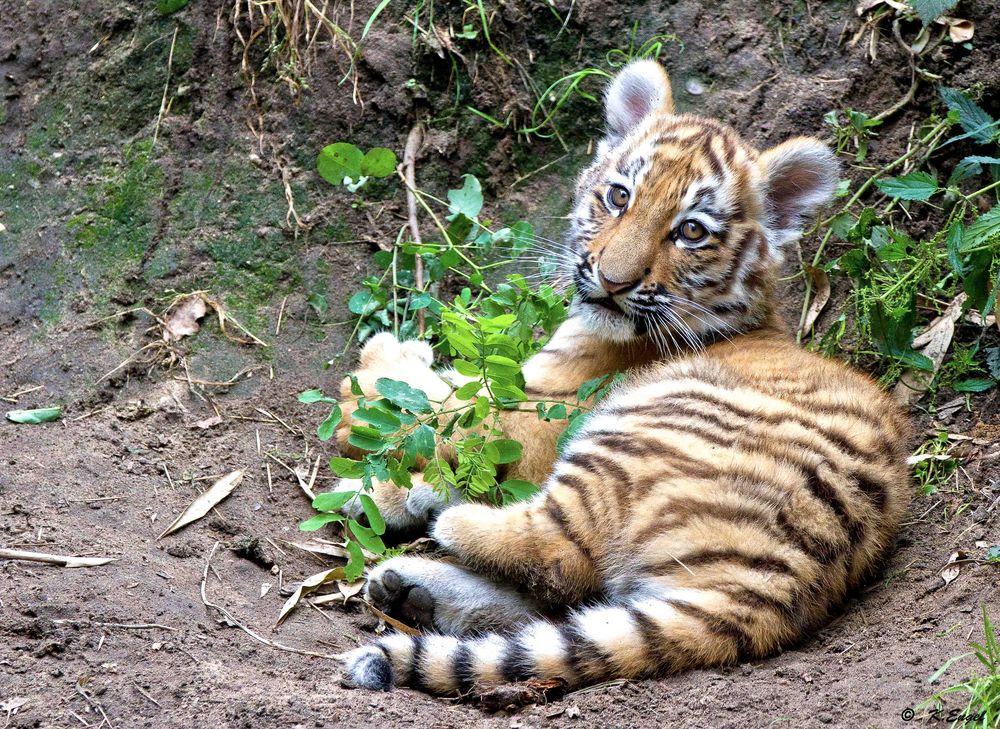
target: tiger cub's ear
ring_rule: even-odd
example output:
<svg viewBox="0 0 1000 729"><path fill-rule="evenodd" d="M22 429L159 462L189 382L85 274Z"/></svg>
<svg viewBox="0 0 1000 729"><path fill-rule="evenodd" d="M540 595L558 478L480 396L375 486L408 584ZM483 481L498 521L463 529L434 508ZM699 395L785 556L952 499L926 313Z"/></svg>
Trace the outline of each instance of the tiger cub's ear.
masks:
<svg viewBox="0 0 1000 729"><path fill-rule="evenodd" d="M831 150L819 140L808 137L796 137L762 153L760 159L763 183L763 199L772 254L780 258L780 248L799 236L807 219L831 197L837 181L838 163Z"/></svg>
<svg viewBox="0 0 1000 729"><path fill-rule="evenodd" d="M669 77L661 65L653 60L640 60L632 62L616 75L605 93L605 110L608 133L613 137L623 137L633 130L651 113L672 114L674 109Z"/></svg>

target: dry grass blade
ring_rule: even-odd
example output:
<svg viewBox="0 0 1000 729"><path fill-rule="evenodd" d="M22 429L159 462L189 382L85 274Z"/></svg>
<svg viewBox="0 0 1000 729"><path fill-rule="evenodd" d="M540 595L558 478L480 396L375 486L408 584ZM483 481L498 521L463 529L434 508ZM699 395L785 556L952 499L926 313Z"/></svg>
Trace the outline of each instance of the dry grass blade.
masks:
<svg viewBox="0 0 1000 729"><path fill-rule="evenodd" d="M192 502L185 511L176 518L157 538L157 540L203 517L215 506L228 496L241 482L243 478L243 471L238 470L232 472L218 480L211 488Z"/></svg>
<svg viewBox="0 0 1000 729"><path fill-rule="evenodd" d="M0 559L31 561L57 565L68 568L75 568L101 566L117 560L116 558L77 557L56 555L45 553L8 549L0 549Z"/></svg>
<svg viewBox="0 0 1000 729"><path fill-rule="evenodd" d="M337 567L313 575L305 579L283 605L274 627L279 626L304 597L327 583L342 581L346 578L344 567Z"/></svg>
<svg viewBox="0 0 1000 729"><path fill-rule="evenodd" d="M407 635L416 636L421 634L420 631L386 614L367 601L362 601L366 608L382 621L386 624Z"/></svg>

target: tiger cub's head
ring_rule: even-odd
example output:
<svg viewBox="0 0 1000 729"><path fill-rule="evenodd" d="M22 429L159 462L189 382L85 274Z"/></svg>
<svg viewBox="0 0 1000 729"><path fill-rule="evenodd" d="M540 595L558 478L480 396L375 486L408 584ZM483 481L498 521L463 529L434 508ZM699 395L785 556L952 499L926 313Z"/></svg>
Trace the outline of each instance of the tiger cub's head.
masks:
<svg viewBox="0 0 1000 729"><path fill-rule="evenodd" d="M631 63L613 80L606 93L606 136L599 142L594 162L579 176L566 256L562 259L577 288L575 305L591 332L620 342L648 336L664 351L697 347L718 336L731 336L761 326L771 310L771 298L783 249L798 237L807 218L832 194L838 170L832 151L816 139L799 136L761 153L743 141L734 130L716 121L692 115L675 115L668 75L658 63L646 60Z"/></svg>

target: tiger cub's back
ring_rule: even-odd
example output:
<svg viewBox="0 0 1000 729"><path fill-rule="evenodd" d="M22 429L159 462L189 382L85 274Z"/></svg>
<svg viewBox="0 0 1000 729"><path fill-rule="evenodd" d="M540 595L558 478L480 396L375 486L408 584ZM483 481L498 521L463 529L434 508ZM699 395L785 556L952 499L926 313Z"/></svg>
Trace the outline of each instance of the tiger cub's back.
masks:
<svg viewBox="0 0 1000 729"><path fill-rule="evenodd" d="M897 529L908 506L912 488L905 463L911 433L905 415L871 380L839 363L802 350L778 334L763 332L709 348L704 354L649 368L600 407L556 470L556 482L615 463L620 473L620 494L612 498L595 490L609 480L575 479L593 489L580 503L596 505L589 545L608 570L661 592L665 587L683 597L685 589L719 593L714 619L735 621L748 628L750 654L765 654L823 622L848 592L872 573Z"/></svg>

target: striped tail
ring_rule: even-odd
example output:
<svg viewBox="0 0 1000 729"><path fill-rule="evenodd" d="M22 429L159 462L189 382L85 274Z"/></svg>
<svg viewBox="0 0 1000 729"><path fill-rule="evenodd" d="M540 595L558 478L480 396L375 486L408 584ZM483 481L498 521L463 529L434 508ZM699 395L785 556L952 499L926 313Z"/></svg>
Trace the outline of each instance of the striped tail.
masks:
<svg viewBox="0 0 1000 729"><path fill-rule="evenodd" d="M474 687L537 678L563 678L573 687L615 678L636 678L692 668L733 663L743 658L773 651L780 641L773 631L776 626L732 621L731 616L718 616L726 597L717 591L671 590L685 595L685 599L665 598L636 599L614 605L585 607L573 613L563 622L536 620L510 636L492 633L470 639L432 633L416 636L395 633L345 655L348 673L358 687L388 691L394 686L408 686L435 694L469 693Z"/></svg>

